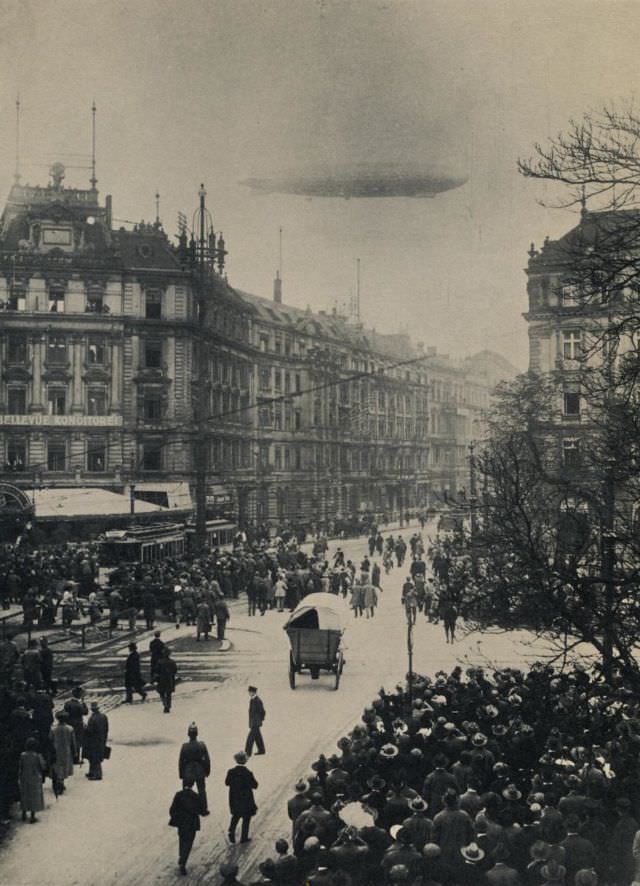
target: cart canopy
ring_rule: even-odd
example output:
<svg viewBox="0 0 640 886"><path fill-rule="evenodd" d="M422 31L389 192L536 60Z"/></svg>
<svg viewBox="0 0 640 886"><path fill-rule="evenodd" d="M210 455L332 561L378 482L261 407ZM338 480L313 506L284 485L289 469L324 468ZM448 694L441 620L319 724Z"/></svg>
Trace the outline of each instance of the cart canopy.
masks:
<svg viewBox="0 0 640 886"><path fill-rule="evenodd" d="M344 630L347 614L346 607L342 599L330 593L313 593L308 595L301 601L293 612L284 626L285 630L292 629L314 629L340 631Z"/></svg>

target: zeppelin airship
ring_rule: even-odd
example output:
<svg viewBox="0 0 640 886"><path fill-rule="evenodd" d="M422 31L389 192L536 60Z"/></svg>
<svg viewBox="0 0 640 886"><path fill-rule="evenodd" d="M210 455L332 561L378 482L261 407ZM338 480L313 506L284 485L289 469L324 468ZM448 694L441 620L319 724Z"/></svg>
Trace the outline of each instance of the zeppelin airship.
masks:
<svg viewBox="0 0 640 886"><path fill-rule="evenodd" d="M320 168L247 179L241 183L251 188L254 192L262 194L290 194L308 197L331 198L388 198L397 197L432 198L439 194L462 186L467 180L466 176L447 172L440 168L403 163L386 162L342 165L325 169Z"/></svg>

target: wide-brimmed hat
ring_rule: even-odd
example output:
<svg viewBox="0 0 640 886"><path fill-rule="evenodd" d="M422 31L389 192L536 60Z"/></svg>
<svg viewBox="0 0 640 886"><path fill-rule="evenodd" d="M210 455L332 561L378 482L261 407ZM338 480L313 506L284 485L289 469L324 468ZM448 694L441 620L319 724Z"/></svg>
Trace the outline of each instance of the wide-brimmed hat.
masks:
<svg viewBox="0 0 640 886"><path fill-rule="evenodd" d="M427 810L427 805L425 801L420 797L416 797L410 801L409 806L412 811L417 812L423 812Z"/></svg>
<svg viewBox="0 0 640 886"><path fill-rule="evenodd" d="M373 777L369 778L367 782L367 786L373 790L383 790L386 786L386 781L378 775L374 775Z"/></svg>
<svg viewBox="0 0 640 886"><path fill-rule="evenodd" d="M542 866L540 873L548 882L555 883L564 883L566 872L566 868L553 858L548 860L546 864Z"/></svg>
<svg viewBox="0 0 640 886"><path fill-rule="evenodd" d="M309 783L305 780L299 780L295 786L295 791L298 793L304 793L308 791L309 787Z"/></svg>
<svg viewBox="0 0 640 886"><path fill-rule="evenodd" d="M516 801L521 799L522 795L520 791L519 791L514 784L510 784L502 791L502 795L506 800Z"/></svg>
<svg viewBox="0 0 640 886"><path fill-rule="evenodd" d="M408 727L405 721L398 719L394 720L392 724L395 733L406 734L408 731Z"/></svg>
<svg viewBox="0 0 640 886"><path fill-rule="evenodd" d="M380 750L380 755L387 758L392 758L398 755L399 752L398 747L390 743L386 743Z"/></svg>
<svg viewBox="0 0 640 886"><path fill-rule="evenodd" d="M502 737L506 735L508 730L504 724L495 724L492 728L493 734L497 737Z"/></svg>
<svg viewBox="0 0 640 886"><path fill-rule="evenodd" d="M487 743L487 738L482 732L478 732L473 735L471 740L472 744L476 747L484 747Z"/></svg>
<svg viewBox="0 0 640 886"><path fill-rule="evenodd" d="M475 841L463 847L460 850L463 857L467 860L473 862L481 861L485 856L485 852Z"/></svg>
<svg viewBox="0 0 640 886"><path fill-rule="evenodd" d="M547 861L551 850L550 844L542 840L537 840L530 846L529 854L533 861Z"/></svg>

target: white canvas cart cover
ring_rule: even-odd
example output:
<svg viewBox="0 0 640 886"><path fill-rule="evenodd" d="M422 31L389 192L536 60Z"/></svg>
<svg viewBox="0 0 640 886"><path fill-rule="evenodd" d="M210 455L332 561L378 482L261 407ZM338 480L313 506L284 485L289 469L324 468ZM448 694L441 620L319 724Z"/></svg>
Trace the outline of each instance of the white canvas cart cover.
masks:
<svg viewBox="0 0 640 886"><path fill-rule="evenodd" d="M284 627L286 629L307 627L309 616L313 612L317 613L317 628L321 630L343 631L348 613L346 606L343 600L337 596L329 593L313 593L306 596L298 605L289 618Z"/></svg>

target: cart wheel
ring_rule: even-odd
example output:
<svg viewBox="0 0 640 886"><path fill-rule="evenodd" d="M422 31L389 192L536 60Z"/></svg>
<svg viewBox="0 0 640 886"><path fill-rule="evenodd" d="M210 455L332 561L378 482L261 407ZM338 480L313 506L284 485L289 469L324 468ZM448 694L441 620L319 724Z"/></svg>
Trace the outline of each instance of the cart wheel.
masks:
<svg viewBox="0 0 640 886"><path fill-rule="evenodd" d="M290 654L289 673L289 678L290 688L295 691L295 672L296 674L295 667L292 658Z"/></svg>
<svg viewBox="0 0 640 886"><path fill-rule="evenodd" d="M336 665L335 676L335 683L334 690L338 690L340 682L340 678L342 673L343 663L343 658L340 652Z"/></svg>

